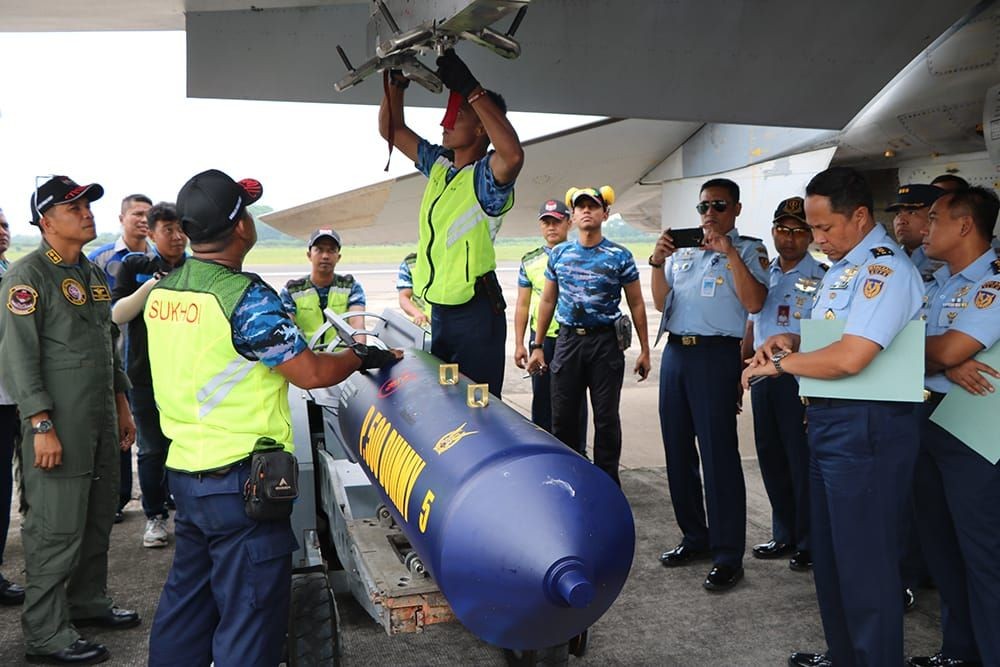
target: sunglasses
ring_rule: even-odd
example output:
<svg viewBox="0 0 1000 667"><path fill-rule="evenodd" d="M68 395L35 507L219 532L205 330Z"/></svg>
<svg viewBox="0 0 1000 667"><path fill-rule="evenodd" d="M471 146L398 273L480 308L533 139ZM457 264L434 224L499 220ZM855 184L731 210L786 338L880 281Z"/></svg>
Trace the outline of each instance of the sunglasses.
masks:
<svg viewBox="0 0 1000 667"><path fill-rule="evenodd" d="M774 230L777 234L799 236L804 236L812 232L808 227L789 227L782 225L775 225Z"/></svg>
<svg viewBox="0 0 1000 667"><path fill-rule="evenodd" d="M709 207L717 212L725 212L730 204L724 200L712 200L710 201L702 201L695 206L698 213L703 215L708 212Z"/></svg>

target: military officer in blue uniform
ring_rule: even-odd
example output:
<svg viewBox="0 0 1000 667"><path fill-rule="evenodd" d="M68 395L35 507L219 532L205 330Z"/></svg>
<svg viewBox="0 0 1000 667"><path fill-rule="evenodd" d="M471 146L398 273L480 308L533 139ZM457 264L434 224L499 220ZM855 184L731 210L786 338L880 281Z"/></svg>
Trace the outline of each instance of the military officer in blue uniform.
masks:
<svg viewBox="0 0 1000 667"><path fill-rule="evenodd" d="M942 266L943 262L929 258L922 244L929 224L929 214L931 205L946 191L934 185L918 184L906 184L898 188L896 200L885 211L894 213L893 230L897 241L917 268L925 282L932 282L935 271Z"/></svg>
<svg viewBox="0 0 1000 667"><path fill-rule="evenodd" d="M748 315L761 310L767 293L769 262L761 240L740 236L734 227L741 210L738 185L727 179L711 179L702 186L697 207L705 240L700 248L676 248L669 229L662 234L651 255L653 304L663 313L659 334L669 333L661 363L659 409L671 499L683 539L677 547L663 553L659 559L664 566L680 566L710 555L714 564L703 584L710 591L725 591L737 583L743 576L742 560L745 549L746 505L745 485L738 447L736 420L741 368L740 347ZM703 500L696 436L705 473L705 492Z"/></svg>
<svg viewBox="0 0 1000 667"><path fill-rule="evenodd" d="M922 312L927 324L925 387L932 393L924 406L915 476L916 515L923 552L941 596L942 646L935 656L910 657L908 664L918 667L1000 664L1000 504L1000 469L928 418L949 391L988 394L990 385L983 372L998 378L1000 374L972 357L1000 340L1000 260L990 244L994 222L1000 209L1000 202L993 191L976 187L943 195L933 204L925 247L929 256L947 263L933 275Z"/></svg>
<svg viewBox="0 0 1000 667"><path fill-rule="evenodd" d="M817 595L829 652L791 654L789 665L897 665L903 662L903 608L901 596L899 524L911 489L918 436L917 404L900 402L810 398L807 412L811 457L810 468L811 541ZM861 174L851 168L833 167L815 176L806 187L805 212L816 242L833 263L819 287L810 317L844 321L844 333L838 341L809 353L798 352L799 336L781 333L765 341L744 373L744 384L756 376L793 375L831 380L857 374L867 367L920 312L924 288L918 271L873 216L872 192Z"/></svg>
<svg viewBox="0 0 1000 667"><path fill-rule="evenodd" d="M793 553L789 563L792 570L805 571L811 568L809 537L808 471L809 455L805 424L805 409L799 398L798 383L794 377L786 374L754 385L751 390L755 440L761 474L772 508L772 539L752 548L753 557L761 559L774 559ZM749 358L755 349L771 336L782 333L799 334L801 319L809 319L816 290L828 267L814 259L808 250L812 240L812 233L805 219L804 201L800 196L782 200L774 214L772 236L778 255L771 263L767 298L761 311L749 317L742 358Z"/></svg>

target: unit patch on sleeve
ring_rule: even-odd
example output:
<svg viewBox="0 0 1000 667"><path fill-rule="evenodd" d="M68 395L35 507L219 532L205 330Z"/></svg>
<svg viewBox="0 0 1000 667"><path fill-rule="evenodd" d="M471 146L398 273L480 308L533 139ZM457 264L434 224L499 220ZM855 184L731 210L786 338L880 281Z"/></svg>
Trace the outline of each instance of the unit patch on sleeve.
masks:
<svg viewBox="0 0 1000 667"><path fill-rule="evenodd" d="M880 280L874 278L870 278L865 280L863 287L864 296L869 299L875 298L881 291L884 283Z"/></svg>
<svg viewBox="0 0 1000 667"><path fill-rule="evenodd" d="M985 290L979 290L974 297L974 303L978 309L985 309L991 307L996 299L996 294Z"/></svg>
<svg viewBox="0 0 1000 667"><path fill-rule="evenodd" d="M868 265L867 269L870 274L875 275L886 277L890 276L894 272L891 268L887 266L879 264Z"/></svg>
<svg viewBox="0 0 1000 667"><path fill-rule="evenodd" d="M20 284L14 286L9 289L7 303L6 305L9 311L16 315L28 315L34 312L37 307L38 294L35 289L27 285Z"/></svg>

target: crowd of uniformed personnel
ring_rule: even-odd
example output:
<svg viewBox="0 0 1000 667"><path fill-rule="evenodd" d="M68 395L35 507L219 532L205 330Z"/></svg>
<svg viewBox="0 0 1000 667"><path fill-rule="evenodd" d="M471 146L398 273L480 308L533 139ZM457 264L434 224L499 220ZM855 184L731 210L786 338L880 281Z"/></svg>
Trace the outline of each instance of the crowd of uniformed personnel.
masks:
<svg viewBox="0 0 1000 667"><path fill-rule="evenodd" d="M661 233L649 258L653 305L662 312L657 339L666 338L659 374L659 413L672 506L683 538L659 557L666 568L711 560L704 588L724 592L742 580L746 533L746 492L735 427L745 388L751 392L757 456L772 509L772 539L751 549L754 558L787 560L792 571L813 570L827 648L791 654L790 665L897 665L903 662L902 614L920 580L933 580L942 596L941 652L907 659L914 666L1000 664L1000 484L997 467L929 418L949 391L989 394L999 373L975 357L1000 339L1000 259L993 233L1000 205L995 193L951 176L899 188L892 234L876 221L872 191L858 171L836 166L813 177L803 194L778 201L772 225L773 261L761 240L739 235L740 187L723 177L704 182L695 205L700 221ZM108 659L108 649L81 636L87 625L124 629L141 624L138 613L117 607L106 593L109 532L126 499L121 485L138 431L140 483L147 522L143 546L167 545L166 518L174 506L175 556L151 628L149 664L278 664L289 603L290 555L297 545L287 518L264 522L248 516L243 502L250 457L262 438L292 450L287 383L306 388L334 385L356 370L390 365L401 353L356 343L341 351L316 355L310 347L334 343L321 329L328 306L362 330L365 292L355 279L335 272L343 244L335 229L317 229L308 241L309 275L288 282L280 294L241 267L257 236L249 206L262 196L261 183L210 170L191 177L171 205L133 194L122 201L123 238L86 258L82 248L97 235L90 207L105 191L59 175L37 185L31 197L32 222L43 235L39 248L11 265L4 258L10 235L0 212L0 273L5 306L0 311L0 557L9 514L11 457L20 420L25 587L0 578L0 604L21 604L27 661L80 665ZM432 352L500 396L506 345L506 303L496 275L494 243L525 156L500 96L483 88L452 50L438 58L439 75L458 102L445 119L442 146L420 139L403 121L404 76L390 71L378 123L382 136L415 162L428 181L419 212L418 250L399 265L399 305L418 325L430 327ZM640 347L633 371L644 381L651 371L646 311L633 254L602 235L615 193L606 188L575 188L542 204L538 215L543 244L522 259L515 312L514 362L533 376L532 420L586 457L588 421L593 420L592 461L617 482L622 442L619 408L627 350L634 334ZM926 402L800 396L800 378L834 380L860 374L916 320L925 320ZM802 348L800 323L811 318L843 322L843 332L827 346ZM126 346L116 325L127 325Z"/></svg>

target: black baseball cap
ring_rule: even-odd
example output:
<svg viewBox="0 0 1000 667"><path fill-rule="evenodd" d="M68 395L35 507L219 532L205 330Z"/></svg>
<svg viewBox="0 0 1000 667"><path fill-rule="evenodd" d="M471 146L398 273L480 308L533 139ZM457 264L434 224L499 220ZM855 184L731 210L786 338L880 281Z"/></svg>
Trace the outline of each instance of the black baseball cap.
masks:
<svg viewBox="0 0 1000 667"><path fill-rule="evenodd" d="M333 240L337 244L338 248L342 248L342 244L340 236L335 230L328 228L322 228L314 231L311 235L309 239L308 249L311 249L315 243L321 239L326 238Z"/></svg>
<svg viewBox="0 0 1000 667"><path fill-rule="evenodd" d="M99 200L104 194L104 190L101 185L94 183L82 186L66 176L52 176L48 181L37 187L31 196L30 207L32 215L31 224L38 226L42 215L49 209L57 205L69 203L78 199L86 197L89 202Z"/></svg>
<svg viewBox="0 0 1000 667"><path fill-rule="evenodd" d="M539 221L545 217L552 217L562 221L567 219L571 216L571 212L566 203L551 199L541 205L538 216Z"/></svg>
<svg viewBox="0 0 1000 667"><path fill-rule="evenodd" d="M197 174L185 183L178 194L176 206L183 230L192 243L196 243L214 238L235 226L247 206L259 200L262 195L262 184L254 179L244 179L238 182L221 171L213 169Z"/></svg>
<svg viewBox="0 0 1000 667"><path fill-rule="evenodd" d="M918 208L929 207L942 195L947 194L945 190L936 186L924 184L907 184L899 187L895 201L890 206L886 208L886 212L894 212L901 208Z"/></svg>
<svg viewBox="0 0 1000 667"><path fill-rule="evenodd" d="M775 223L784 218L791 218L808 225L804 212L804 198L796 196L785 199L780 202L774 213L773 222Z"/></svg>

